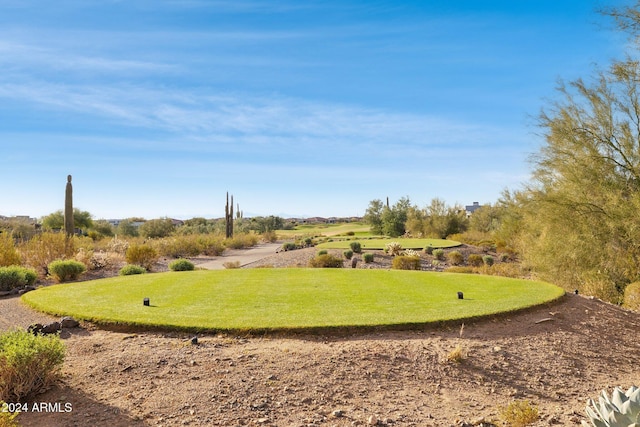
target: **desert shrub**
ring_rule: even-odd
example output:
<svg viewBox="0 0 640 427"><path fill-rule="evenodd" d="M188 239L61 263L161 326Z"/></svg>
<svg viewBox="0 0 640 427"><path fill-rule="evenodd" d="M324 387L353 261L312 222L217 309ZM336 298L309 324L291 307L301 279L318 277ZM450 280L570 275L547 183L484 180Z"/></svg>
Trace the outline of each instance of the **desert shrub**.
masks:
<svg viewBox="0 0 640 427"><path fill-rule="evenodd" d="M403 255L411 257L420 257L420 253L419 252L412 249L406 249L403 253Z"/></svg>
<svg viewBox="0 0 640 427"><path fill-rule="evenodd" d="M133 244L127 249L126 254L126 261L130 264L134 264L139 265L143 267L147 270L150 270L155 262L158 260L158 255L157 250L152 247L148 245L144 244Z"/></svg>
<svg viewBox="0 0 640 427"><path fill-rule="evenodd" d="M117 238L117 236L112 239L109 242L107 246L107 251L117 253L121 255L125 255L127 250L129 246L129 242L126 240Z"/></svg>
<svg viewBox="0 0 640 427"><path fill-rule="evenodd" d="M401 255L395 257L392 262L392 269L407 270L420 270L421 268L420 258L413 256L407 256Z"/></svg>
<svg viewBox="0 0 640 427"><path fill-rule="evenodd" d="M240 261L230 261L223 263L224 268L227 269L238 269L242 266L241 265Z"/></svg>
<svg viewBox="0 0 640 427"><path fill-rule="evenodd" d="M506 253L501 253L503 254L500 254L499 258L501 262L507 262L511 260L510 255Z"/></svg>
<svg viewBox="0 0 640 427"><path fill-rule="evenodd" d="M446 268L445 271L451 273L457 273L470 274L474 273L474 269L472 267L462 266L453 266Z"/></svg>
<svg viewBox="0 0 640 427"><path fill-rule="evenodd" d="M202 253L208 256L220 256L224 252L225 248L223 239L221 237L212 235L198 235L198 245L201 249Z"/></svg>
<svg viewBox="0 0 640 427"><path fill-rule="evenodd" d="M328 251L323 249L324 250L319 250L317 253L317 255L324 255L328 254Z"/></svg>
<svg viewBox="0 0 640 427"><path fill-rule="evenodd" d="M319 268L343 268L343 263L342 259L334 256L330 254L321 254L323 255L318 255L311 260L310 259L309 265L310 267Z"/></svg>
<svg viewBox="0 0 640 427"><path fill-rule="evenodd" d="M58 377L60 368L64 360L65 350L62 340L56 335L34 335L26 331L17 330L0 333L0 400L16 402L30 394L45 391Z"/></svg>
<svg viewBox="0 0 640 427"><path fill-rule="evenodd" d="M169 265L170 270L175 271L191 271L195 270L195 265L190 261L186 259L179 259L172 261Z"/></svg>
<svg viewBox="0 0 640 427"><path fill-rule="evenodd" d="M18 246L18 250L21 255L23 263L24 264L34 268L44 276L46 274L48 264L55 260L60 259L72 258L75 254L75 238L69 239L62 233L53 233L47 232L35 235L33 238Z"/></svg>
<svg viewBox="0 0 640 427"><path fill-rule="evenodd" d="M142 224L140 226L138 230L141 236L148 238L161 238L169 236L173 232L175 228L172 220L168 218L163 218L159 219L154 219L146 221Z"/></svg>
<svg viewBox="0 0 640 427"><path fill-rule="evenodd" d="M86 271L86 266L81 262L74 260L55 260L48 264L48 271L51 277L52 277L59 282L64 282L70 280L76 280L80 275Z"/></svg>
<svg viewBox="0 0 640 427"><path fill-rule="evenodd" d="M517 400L500 409L500 418L504 423L506 425L512 427L524 427L532 424L539 419L539 413L537 408L530 402L526 400Z"/></svg>
<svg viewBox="0 0 640 427"><path fill-rule="evenodd" d="M483 257L482 255L478 254L469 254L468 258L467 259L467 263L471 266L475 267L479 267L483 265L484 264Z"/></svg>
<svg viewBox="0 0 640 427"><path fill-rule="evenodd" d="M363 254L363 261L366 263L372 263L374 260L374 254L372 253L367 253Z"/></svg>
<svg viewBox="0 0 640 427"><path fill-rule="evenodd" d="M119 270L119 275L122 276L141 274L145 274L147 271L144 267L137 265L132 264L128 264L124 266Z"/></svg>
<svg viewBox="0 0 640 427"><path fill-rule="evenodd" d="M351 250L347 250L343 252L344 257L347 259L351 259L353 256L353 251Z"/></svg>
<svg viewBox="0 0 640 427"><path fill-rule="evenodd" d="M13 237L7 233L0 233L0 266L19 265L21 264L21 258L15 246Z"/></svg>
<svg viewBox="0 0 640 427"><path fill-rule="evenodd" d="M155 242L154 247L158 250L159 255L172 258L194 257L202 253L202 246L197 235L180 235L178 236L165 238Z"/></svg>
<svg viewBox="0 0 640 427"><path fill-rule="evenodd" d="M262 240L272 243L277 241L277 233L274 231L264 231L266 232L262 233Z"/></svg>
<svg viewBox="0 0 640 427"><path fill-rule="evenodd" d="M432 254L436 260L443 261L445 258L445 253L443 249L439 248L438 249L434 249L432 252Z"/></svg>
<svg viewBox="0 0 640 427"><path fill-rule="evenodd" d="M313 239L309 237L306 237L303 241L305 247L309 247L313 245Z"/></svg>
<svg viewBox="0 0 640 427"><path fill-rule="evenodd" d="M640 308L640 282L635 282L630 284L625 288L624 295L623 305L627 308L638 311Z"/></svg>
<svg viewBox="0 0 640 427"><path fill-rule="evenodd" d="M467 357L467 349L461 344L457 344L455 348L446 355L446 361L452 363L462 363Z"/></svg>
<svg viewBox="0 0 640 427"><path fill-rule="evenodd" d="M37 274L35 270L15 265L14 266L0 267L0 291L10 291L10 290L26 286L30 286L34 284L37 277Z"/></svg>
<svg viewBox="0 0 640 427"><path fill-rule="evenodd" d="M493 257L489 255L486 255L482 257L482 259L485 265L490 266L492 266L494 263L494 259Z"/></svg>
<svg viewBox="0 0 640 427"><path fill-rule="evenodd" d="M529 273L521 264L511 263L502 263L498 264L491 266L484 265L478 268L479 273L489 275L501 276L513 278L523 278L528 277Z"/></svg>
<svg viewBox="0 0 640 427"><path fill-rule="evenodd" d="M351 250L355 253L361 253L362 249L361 244L360 242L354 241L355 242L351 242L350 245Z"/></svg>
<svg viewBox="0 0 640 427"><path fill-rule="evenodd" d="M423 250L424 253L430 255L432 255L434 249L431 245L427 245Z"/></svg>
<svg viewBox="0 0 640 427"><path fill-rule="evenodd" d="M289 251L297 249L297 247L295 243L291 242L285 242L284 244L283 242L282 249L284 251Z"/></svg>
<svg viewBox="0 0 640 427"><path fill-rule="evenodd" d="M459 265L463 263L464 259L463 254L458 251L454 250L454 251L449 252L446 256L449 263L453 265Z"/></svg>
<svg viewBox="0 0 640 427"><path fill-rule="evenodd" d="M384 251L389 254L394 256L399 255L402 253L403 249L402 250L402 245L398 242L393 241L387 244L386 245Z"/></svg>
<svg viewBox="0 0 640 427"><path fill-rule="evenodd" d="M345 235L350 236L355 236L355 232L353 231L347 231L345 234ZM354 252L356 252L355 249Z"/></svg>
<svg viewBox="0 0 640 427"><path fill-rule="evenodd" d="M231 238L224 241L226 247L233 249L241 249L250 247L255 246L258 242L258 235L251 233L244 234L238 234Z"/></svg>
<svg viewBox="0 0 640 427"><path fill-rule="evenodd" d="M0 411L0 427L19 427L19 424L16 419L20 412L8 412ZM6 403L0 400L0 408L2 408Z"/></svg>

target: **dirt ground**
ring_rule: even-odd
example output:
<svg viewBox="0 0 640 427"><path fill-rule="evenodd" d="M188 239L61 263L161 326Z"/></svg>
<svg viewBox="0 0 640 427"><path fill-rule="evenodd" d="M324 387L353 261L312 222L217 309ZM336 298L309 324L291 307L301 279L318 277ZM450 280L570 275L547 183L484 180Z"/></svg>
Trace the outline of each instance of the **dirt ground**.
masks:
<svg viewBox="0 0 640 427"><path fill-rule="evenodd" d="M22 426L317 426L359 426L374 425L403 426L433 426L498 425L500 408L516 400L528 400L537 406L541 418L532 426L572 426L583 421L586 399L617 386L640 385L640 350L639 346L640 314L583 296L568 295L556 303L519 313L470 323L428 327L407 331L343 331L339 333L255 336L199 335L194 345L191 335L182 333L103 330L89 324L61 333L68 349L60 383L46 393L31 397L26 403L29 410L18 417ZM20 319L34 315L15 298L0 300L0 318L11 310L26 310ZM447 357L457 346L467 353L461 362L448 362Z"/></svg>

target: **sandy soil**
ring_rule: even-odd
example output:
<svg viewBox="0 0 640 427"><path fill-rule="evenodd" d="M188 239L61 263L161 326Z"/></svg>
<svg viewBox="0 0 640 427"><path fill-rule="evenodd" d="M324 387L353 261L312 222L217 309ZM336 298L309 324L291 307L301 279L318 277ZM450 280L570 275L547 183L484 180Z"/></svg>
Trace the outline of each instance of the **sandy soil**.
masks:
<svg viewBox="0 0 640 427"><path fill-rule="evenodd" d="M533 426L579 426L587 397L595 397L601 390L640 384L639 314L583 296L569 295L554 304L519 313L465 324L427 327L411 331L345 331L328 335L252 336L200 335L195 345L190 334L101 330L91 325L62 332L68 351L59 386L27 400L29 410L18 417L23 426L233 426L254 425L277 426L352 426L356 425L431 426L497 425L500 408L515 400L528 399L538 407L541 417ZM14 298L0 300L0 317L12 310L25 322L33 313ZM466 356L460 363L447 362L447 356L458 346L466 351ZM33 404L45 411L34 412Z"/></svg>

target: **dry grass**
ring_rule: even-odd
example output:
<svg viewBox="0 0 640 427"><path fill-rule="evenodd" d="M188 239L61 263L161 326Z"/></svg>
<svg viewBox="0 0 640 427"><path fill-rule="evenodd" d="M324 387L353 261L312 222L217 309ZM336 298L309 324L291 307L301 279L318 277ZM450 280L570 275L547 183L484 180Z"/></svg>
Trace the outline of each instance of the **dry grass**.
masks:
<svg viewBox="0 0 640 427"><path fill-rule="evenodd" d="M539 412L536 406L527 400L517 400L500 409L500 418L504 425L508 427L525 427L533 423L539 419Z"/></svg>

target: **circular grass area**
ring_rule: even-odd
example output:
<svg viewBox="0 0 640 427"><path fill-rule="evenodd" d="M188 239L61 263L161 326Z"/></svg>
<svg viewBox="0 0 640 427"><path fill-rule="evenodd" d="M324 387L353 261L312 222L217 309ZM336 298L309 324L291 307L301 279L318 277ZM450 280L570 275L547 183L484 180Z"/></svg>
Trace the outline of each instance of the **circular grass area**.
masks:
<svg viewBox="0 0 640 427"><path fill-rule="evenodd" d="M544 282L481 275L388 270L290 268L286 269L251 269L173 272L118 277L45 287L23 295L22 300L34 308L51 314L104 323L196 330L244 331L411 325L477 317L518 310L554 300L565 294L561 288ZM143 298L149 298L149 306L143 305ZM464 299L458 299L458 292L463 292Z"/></svg>
<svg viewBox="0 0 640 427"><path fill-rule="evenodd" d="M354 239L346 239L320 243L315 247L322 249L349 249L352 242L356 242L360 243L363 250L383 250L387 244L394 241L400 243L404 249L408 249L421 250L429 246L433 248L450 248L460 246L462 243L453 240L424 238L399 238L395 239L387 238L376 238L360 239L356 238Z"/></svg>

